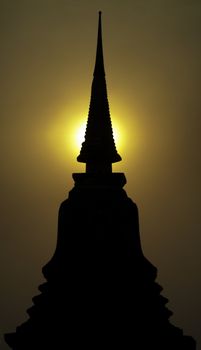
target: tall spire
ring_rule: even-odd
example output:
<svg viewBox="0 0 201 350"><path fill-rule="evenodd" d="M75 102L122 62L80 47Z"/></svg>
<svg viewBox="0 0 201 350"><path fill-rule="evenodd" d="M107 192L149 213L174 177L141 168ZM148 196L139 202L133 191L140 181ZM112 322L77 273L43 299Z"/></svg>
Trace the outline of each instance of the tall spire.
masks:
<svg viewBox="0 0 201 350"><path fill-rule="evenodd" d="M114 141L108 101L107 94L107 90L105 76L103 53L102 38L101 11L99 13L98 35L97 42L97 46L95 66L93 79L91 93L91 97L86 131L85 136L85 140L82 144L80 154L77 158L78 162L86 163L86 172L99 173L105 173L112 172L112 164L121 160L120 156L117 152Z"/></svg>
<svg viewBox="0 0 201 350"><path fill-rule="evenodd" d="M99 16L98 31L97 45L96 58L94 73L94 76L98 74L101 74L105 76L104 63L103 53L102 36L102 31L101 14L102 14L100 10L99 12Z"/></svg>

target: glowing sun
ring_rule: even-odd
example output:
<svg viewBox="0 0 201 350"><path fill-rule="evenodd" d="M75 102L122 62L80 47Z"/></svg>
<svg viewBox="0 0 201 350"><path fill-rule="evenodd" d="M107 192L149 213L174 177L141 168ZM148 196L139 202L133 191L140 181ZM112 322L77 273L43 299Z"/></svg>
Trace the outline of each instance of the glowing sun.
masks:
<svg viewBox="0 0 201 350"><path fill-rule="evenodd" d="M86 126L86 122L82 122L76 129L74 135L74 144L76 149L79 150L80 150L81 146L85 139ZM113 135L117 149L121 148L121 133L119 128L114 122L112 127L113 131Z"/></svg>

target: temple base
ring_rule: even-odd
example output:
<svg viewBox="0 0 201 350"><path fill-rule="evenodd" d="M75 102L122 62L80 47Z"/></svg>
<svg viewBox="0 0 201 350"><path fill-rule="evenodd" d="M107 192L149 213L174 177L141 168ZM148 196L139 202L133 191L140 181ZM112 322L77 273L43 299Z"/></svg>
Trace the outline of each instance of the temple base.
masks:
<svg viewBox="0 0 201 350"><path fill-rule="evenodd" d="M75 185L67 200L62 203L59 212L58 237L57 247L54 256L43 269L43 274L48 281L39 287L41 294L33 298L33 306L27 311L29 315L28 321L17 327L16 332L4 335L6 342L14 350L59 349L67 348L72 349L87 348L92 350L107 348L133 349L144 350L150 349L159 350L192 350L196 348L194 339L184 335L181 329L172 325L169 321L172 312L166 308L168 300L160 294L162 289L155 281L158 270L144 257L141 247L138 225L138 213L136 205L127 196L122 187L123 179L121 175L116 177L122 180L108 187L111 179L105 179L101 186L97 178L90 181L88 176L74 175Z"/></svg>

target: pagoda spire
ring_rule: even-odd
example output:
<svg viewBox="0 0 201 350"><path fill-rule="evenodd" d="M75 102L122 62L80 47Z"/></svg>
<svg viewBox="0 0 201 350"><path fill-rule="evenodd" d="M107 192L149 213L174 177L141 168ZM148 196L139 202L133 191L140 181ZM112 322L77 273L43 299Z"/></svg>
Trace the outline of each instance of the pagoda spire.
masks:
<svg viewBox="0 0 201 350"><path fill-rule="evenodd" d="M85 140L82 144L81 150L79 155L77 158L78 162L86 163L86 173L112 173L112 164L121 160L121 158L116 149L113 134L109 108L109 104L107 96L107 90L105 77L104 60L103 56L102 33L101 12L99 12L98 34L97 43L96 58L93 78L91 92L91 97L88 116L87 126L85 136Z"/></svg>
<svg viewBox="0 0 201 350"><path fill-rule="evenodd" d="M101 17L102 13L103 12L99 11L99 15L98 32L97 43L96 58L94 72L94 76L96 75L100 75L100 74L105 76L104 63L103 52L102 35L102 24Z"/></svg>

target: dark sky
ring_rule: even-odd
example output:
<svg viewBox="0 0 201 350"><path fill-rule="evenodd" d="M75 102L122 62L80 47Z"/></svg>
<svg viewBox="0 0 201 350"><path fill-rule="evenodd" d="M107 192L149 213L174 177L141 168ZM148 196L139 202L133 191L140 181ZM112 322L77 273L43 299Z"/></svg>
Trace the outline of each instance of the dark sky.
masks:
<svg viewBox="0 0 201 350"><path fill-rule="evenodd" d="M201 154L201 4L200 0L101 0L0 0L1 51L0 60L1 91L0 95L1 183L1 207L0 266L1 272L0 325L1 334L12 330L27 318L26 309L32 305L31 298L38 293L37 286L44 281L40 268L52 257L56 243L58 206L67 196L73 185L71 173L84 171L84 167L75 162L78 151L73 144L74 133L80 122L86 121L88 110L96 46L98 11L103 10L103 34L106 75L112 120L118 124L122 139L118 149L123 159L113 170L125 172L127 179L126 191L139 207L142 246L146 256L159 269L157 282L165 288L162 293L170 300L168 307L175 313L170 321L183 329L185 334L193 335L198 341L197 350L201 350L200 326L201 322L201 282L200 278L201 262ZM9 349L1 339L0 349Z"/></svg>

